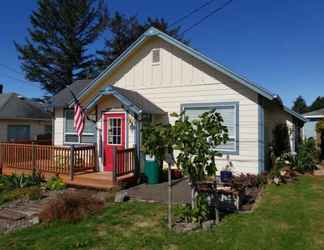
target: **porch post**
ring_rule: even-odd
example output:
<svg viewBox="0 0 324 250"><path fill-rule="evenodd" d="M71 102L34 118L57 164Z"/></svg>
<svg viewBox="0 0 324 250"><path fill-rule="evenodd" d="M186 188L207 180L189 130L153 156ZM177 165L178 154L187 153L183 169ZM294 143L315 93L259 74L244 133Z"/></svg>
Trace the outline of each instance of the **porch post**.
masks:
<svg viewBox="0 0 324 250"><path fill-rule="evenodd" d="M75 149L73 144L70 149L70 155L71 153L70 157L69 172L70 180L73 180L74 175L73 177L74 162L74 153Z"/></svg>
<svg viewBox="0 0 324 250"><path fill-rule="evenodd" d="M141 123L140 119L142 118L141 115L136 119L136 128L135 132L136 136L136 169L135 171L137 176L139 176L140 171L141 155L141 150L140 152L141 144L141 134L140 136L141 130Z"/></svg>
<svg viewBox="0 0 324 250"><path fill-rule="evenodd" d="M32 169L33 173L35 173L36 167L35 152L35 144L33 140L32 142Z"/></svg>
<svg viewBox="0 0 324 250"><path fill-rule="evenodd" d="M116 156L117 156L116 152L117 150L115 146L112 149L112 173L113 183L115 184L117 183L117 179L116 170L117 172L116 163L117 161Z"/></svg>

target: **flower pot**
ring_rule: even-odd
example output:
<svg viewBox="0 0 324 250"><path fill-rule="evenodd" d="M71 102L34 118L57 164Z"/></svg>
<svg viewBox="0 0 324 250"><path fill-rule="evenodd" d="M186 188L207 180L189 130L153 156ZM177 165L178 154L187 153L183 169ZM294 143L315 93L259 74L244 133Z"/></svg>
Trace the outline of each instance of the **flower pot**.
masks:
<svg viewBox="0 0 324 250"><path fill-rule="evenodd" d="M229 182L233 179L232 178L233 175L231 171L223 170L220 172L220 177L222 182Z"/></svg>

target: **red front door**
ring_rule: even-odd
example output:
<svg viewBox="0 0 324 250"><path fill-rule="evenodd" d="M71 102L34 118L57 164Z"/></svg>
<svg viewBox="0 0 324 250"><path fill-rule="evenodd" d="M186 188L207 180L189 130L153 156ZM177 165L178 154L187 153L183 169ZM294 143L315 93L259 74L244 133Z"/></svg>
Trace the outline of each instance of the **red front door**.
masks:
<svg viewBox="0 0 324 250"><path fill-rule="evenodd" d="M103 138L104 144L104 170L107 171L112 171L113 167L112 165L113 163L113 147L116 147L118 149L124 149L125 147L125 114L123 113L105 113L103 116L104 125L104 129L103 133L104 139Z"/></svg>

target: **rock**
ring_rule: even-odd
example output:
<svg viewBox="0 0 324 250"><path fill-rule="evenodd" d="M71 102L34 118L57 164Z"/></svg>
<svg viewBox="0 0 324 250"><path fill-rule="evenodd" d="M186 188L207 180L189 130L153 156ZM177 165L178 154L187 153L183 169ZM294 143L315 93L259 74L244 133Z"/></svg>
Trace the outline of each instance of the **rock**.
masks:
<svg viewBox="0 0 324 250"><path fill-rule="evenodd" d="M115 200L113 201L118 202L123 202L128 200L128 196L127 191L123 190L118 192L117 192L115 196Z"/></svg>
<svg viewBox="0 0 324 250"><path fill-rule="evenodd" d="M280 183L280 178L279 177L275 177L274 176L273 181L276 185L279 185Z"/></svg>
<svg viewBox="0 0 324 250"><path fill-rule="evenodd" d="M211 230L214 224L215 224L213 220L209 220L202 223L202 229L205 231Z"/></svg>
<svg viewBox="0 0 324 250"><path fill-rule="evenodd" d="M201 225L198 223L176 223L174 227L174 230L178 233L182 233L189 232L197 230L201 228Z"/></svg>

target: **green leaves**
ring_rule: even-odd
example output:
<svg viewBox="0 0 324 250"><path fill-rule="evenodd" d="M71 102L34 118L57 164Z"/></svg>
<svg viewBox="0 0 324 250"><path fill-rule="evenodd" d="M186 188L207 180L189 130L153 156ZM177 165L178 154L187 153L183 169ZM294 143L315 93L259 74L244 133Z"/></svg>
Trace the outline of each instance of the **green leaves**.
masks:
<svg viewBox="0 0 324 250"><path fill-rule="evenodd" d="M217 146L227 142L228 138L228 133L227 129L223 124L223 120L220 114L213 110L202 114L198 119L191 122L184 114L176 115L172 115L177 118L173 126L169 125L158 124L154 125L150 124L145 127L142 134L143 138L143 153L153 155L159 160L164 160L165 153L173 153L174 150L177 155L176 160L177 166L181 167L190 178L191 181L194 182L205 179L205 177L215 175L217 170L215 161L215 157L221 156L221 153L216 150Z"/></svg>

